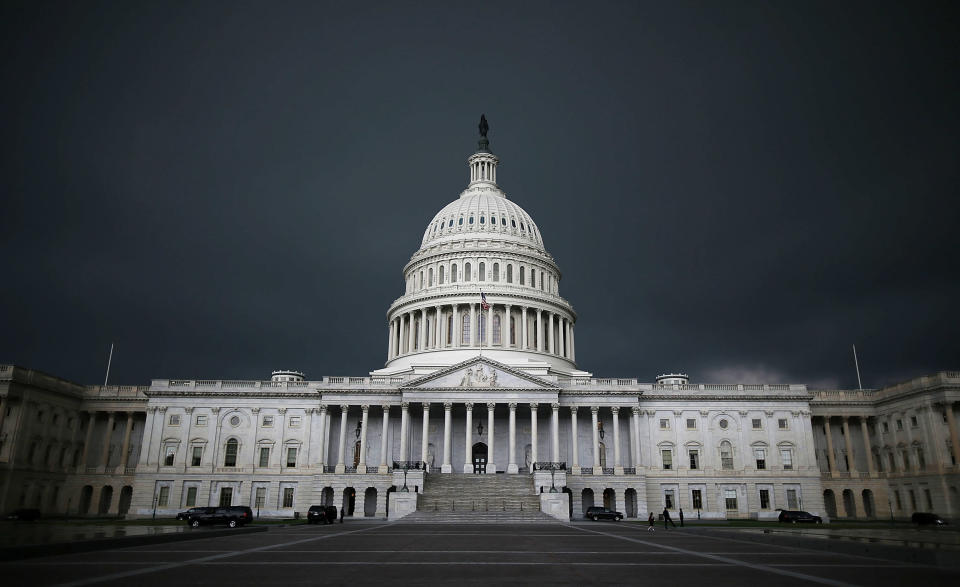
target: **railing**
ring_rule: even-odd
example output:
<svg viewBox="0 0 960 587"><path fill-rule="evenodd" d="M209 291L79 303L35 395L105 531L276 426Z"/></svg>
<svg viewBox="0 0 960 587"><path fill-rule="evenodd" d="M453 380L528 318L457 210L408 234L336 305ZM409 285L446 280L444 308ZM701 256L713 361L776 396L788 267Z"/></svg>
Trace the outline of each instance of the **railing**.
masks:
<svg viewBox="0 0 960 587"><path fill-rule="evenodd" d="M614 473L614 468L610 467L603 467L602 470L602 474L607 475L613 475Z"/></svg>
<svg viewBox="0 0 960 587"><path fill-rule="evenodd" d="M534 462L533 465L533 471L566 471L566 462Z"/></svg>
<svg viewBox="0 0 960 587"><path fill-rule="evenodd" d="M357 467L355 466L348 466L350 467L345 467L344 472L347 473L356 473L357 471Z"/></svg>
<svg viewBox="0 0 960 587"><path fill-rule="evenodd" d="M335 473L336 471L336 466L334 465L324 465L323 470L324 473Z"/></svg>
<svg viewBox="0 0 960 587"><path fill-rule="evenodd" d="M393 461L393 470L426 470L426 465L424 461Z"/></svg>
<svg viewBox="0 0 960 587"><path fill-rule="evenodd" d="M624 467L624 474L629 475L635 475L636 473L636 468L634 467Z"/></svg>

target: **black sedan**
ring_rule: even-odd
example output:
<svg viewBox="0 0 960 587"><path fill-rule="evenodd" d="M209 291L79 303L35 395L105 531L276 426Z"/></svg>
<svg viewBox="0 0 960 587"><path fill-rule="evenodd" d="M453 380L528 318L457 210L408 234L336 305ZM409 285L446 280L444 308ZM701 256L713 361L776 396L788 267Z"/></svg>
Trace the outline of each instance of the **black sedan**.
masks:
<svg viewBox="0 0 960 587"><path fill-rule="evenodd" d="M596 521L600 519L611 519L619 522L624 517L622 513L602 507L597 506L593 507L589 507L583 517Z"/></svg>
<svg viewBox="0 0 960 587"><path fill-rule="evenodd" d="M184 511L180 512L176 515L176 519L182 521L187 520L194 515L203 513L207 513L215 509L211 507L194 507Z"/></svg>
<svg viewBox="0 0 960 587"><path fill-rule="evenodd" d="M801 522L818 523L822 523L822 518L804 511L794 510L781 510L777 521L784 523L796 523Z"/></svg>

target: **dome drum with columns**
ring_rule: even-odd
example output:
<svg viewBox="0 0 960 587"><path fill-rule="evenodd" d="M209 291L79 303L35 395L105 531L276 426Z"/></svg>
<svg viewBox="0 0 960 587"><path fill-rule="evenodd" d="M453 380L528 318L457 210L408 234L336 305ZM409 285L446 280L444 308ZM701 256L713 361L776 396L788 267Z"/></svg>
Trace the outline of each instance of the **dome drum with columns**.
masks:
<svg viewBox="0 0 960 587"><path fill-rule="evenodd" d="M576 367L574 326L577 316L571 304L559 295L560 269L545 248L540 230L529 214L505 195L496 182L499 159L488 150L489 141L483 136L478 149L468 160L469 184L458 198L441 209L427 225L420 248L403 269L407 291L392 304L388 312L389 327L387 365L373 374L426 374L482 353L506 365L569 376L590 376ZM490 305L490 310L481 309L481 291Z"/></svg>

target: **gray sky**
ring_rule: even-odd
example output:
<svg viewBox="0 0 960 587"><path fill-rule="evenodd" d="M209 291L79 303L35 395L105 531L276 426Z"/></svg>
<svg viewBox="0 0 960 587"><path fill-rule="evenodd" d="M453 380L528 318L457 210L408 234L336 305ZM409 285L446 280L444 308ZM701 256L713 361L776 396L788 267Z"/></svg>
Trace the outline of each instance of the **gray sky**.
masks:
<svg viewBox="0 0 960 587"><path fill-rule="evenodd" d="M578 310L577 351L580 366L598 376L652 378L662 372L686 370L696 382L803 382L821 386L856 386L850 347L856 342L865 386L877 386L941 369L960 369L958 218L958 4L949 2L459 3L147 3L45 2L5 2L0 9L2 260L0 362L12 362L86 383L102 382L110 341L117 342L111 382L142 385L152 378L266 378L273 368L297 368L311 375L362 375L384 364L387 342L386 309L404 291L401 271L434 214L463 190L480 112L489 117L491 148L502 160L497 178L509 196L533 215L562 271L561 292Z"/></svg>

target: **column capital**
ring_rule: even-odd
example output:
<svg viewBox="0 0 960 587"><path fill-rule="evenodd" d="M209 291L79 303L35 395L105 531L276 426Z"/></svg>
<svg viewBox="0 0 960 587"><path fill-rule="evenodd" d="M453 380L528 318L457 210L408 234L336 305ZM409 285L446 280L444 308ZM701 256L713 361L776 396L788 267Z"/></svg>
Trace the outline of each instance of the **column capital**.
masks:
<svg viewBox="0 0 960 587"><path fill-rule="evenodd" d="M213 407L211 408L210 409L212 414L215 415L219 414L221 408L219 407Z"/></svg>
<svg viewBox="0 0 960 587"><path fill-rule="evenodd" d="M493 411L495 409L496 403L492 402L489 402L486 404L489 411Z"/></svg>
<svg viewBox="0 0 960 587"><path fill-rule="evenodd" d="M637 406L635 406L631 408L632 413L634 416L638 416L641 414L642 410ZM701 412L701 416L706 416L708 412L702 411Z"/></svg>
<svg viewBox="0 0 960 587"><path fill-rule="evenodd" d="M431 404L431 402L422 402L422 409L427 410L429 411Z"/></svg>
<svg viewBox="0 0 960 587"><path fill-rule="evenodd" d="M619 413L619 409L621 409L617 406L612 406L610 409L614 415L618 415ZM675 415L679 415L680 414L675 412Z"/></svg>
<svg viewBox="0 0 960 587"><path fill-rule="evenodd" d="M383 411L385 414L389 413L390 407L390 405L388 404L383 404L381 407Z"/></svg>
<svg viewBox="0 0 960 587"><path fill-rule="evenodd" d="M535 402L531 402L530 404L529 402L529 406L532 411L536 411L538 409L539 405L539 404Z"/></svg>
<svg viewBox="0 0 960 587"><path fill-rule="evenodd" d="M188 406L184 408L185 413L188 415L192 414L194 407L190 406ZM129 412L124 412L127 413Z"/></svg>
<svg viewBox="0 0 960 587"><path fill-rule="evenodd" d="M600 406L591 406L590 409L591 413L594 415L598 414L600 408L598 407Z"/></svg>
<svg viewBox="0 0 960 587"><path fill-rule="evenodd" d="M402 402L401 404L401 408L403 411L407 411L409 408L409 402Z"/></svg>
<svg viewBox="0 0 960 587"><path fill-rule="evenodd" d="M518 404L515 402L509 402L508 405L509 409L512 411L516 410Z"/></svg>
<svg viewBox="0 0 960 587"><path fill-rule="evenodd" d="M577 415L580 406L574 405L570 405L569 408L571 415Z"/></svg>
<svg viewBox="0 0 960 587"><path fill-rule="evenodd" d="M554 412L558 412L560 408L560 404L558 403L553 403L552 402L551 407Z"/></svg>
<svg viewBox="0 0 960 587"><path fill-rule="evenodd" d="M317 414L319 411L319 409L315 407L312 407L308 409L308 413L313 414Z"/></svg>
<svg viewBox="0 0 960 587"><path fill-rule="evenodd" d="M152 414L156 412L158 408L155 406L149 406L146 408L148 412ZM87 411L86 413L91 416L92 416L96 415L94 411Z"/></svg>
<svg viewBox="0 0 960 587"><path fill-rule="evenodd" d="M369 411L370 405L368 404L362 404L361 407L362 412L366 413L367 412Z"/></svg>
<svg viewBox="0 0 960 587"><path fill-rule="evenodd" d="M158 409L160 412L161 413L165 413L167 410L167 406L159 406ZM94 414L96 412L91 412L91 414ZM111 412L110 412L111 414L113 413Z"/></svg>
<svg viewBox="0 0 960 587"><path fill-rule="evenodd" d="M281 415L285 415L287 408L283 407L279 408L278 409L278 413Z"/></svg>
<svg viewBox="0 0 960 587"><path fill-rule="evenodd" d="M444 402L443 405L445 411L449 411L452 410L452 402Z"/></svg>
<svg viewBox="0 0 960 587"><path fill-rule="evenodd" d="M259 414L259 413L261 409L260 407L253 407L252 409L251 407L251 412L255 415Z"/></svg>
<svg viewBox="0 0 960 587"><path fill-rule="evenodd" d="M471 402L467 402L464 404L467 411L473 410L474 405L475 404Z"/></svg>
<svg viewBox="0 0 960 587"><path fill-rule="evenodd" d="M343 413L347 413L349 409L349 405L345 404L341 404L340 407L340 408Z"/></svg>
<svg viewBox="0 0 960 587"><path fill-rule="evenodd" d="M319 409L321 414L325 413L326 412L328 408L327 404L320 404Z"/></svg>

